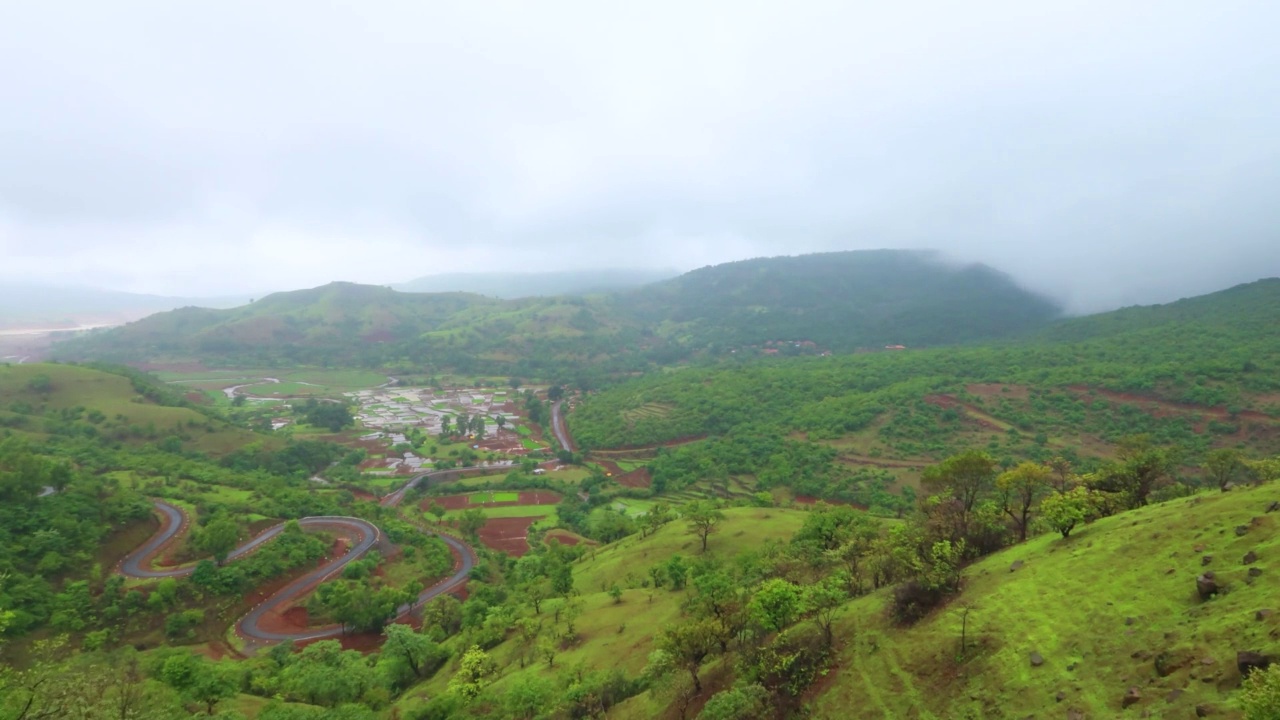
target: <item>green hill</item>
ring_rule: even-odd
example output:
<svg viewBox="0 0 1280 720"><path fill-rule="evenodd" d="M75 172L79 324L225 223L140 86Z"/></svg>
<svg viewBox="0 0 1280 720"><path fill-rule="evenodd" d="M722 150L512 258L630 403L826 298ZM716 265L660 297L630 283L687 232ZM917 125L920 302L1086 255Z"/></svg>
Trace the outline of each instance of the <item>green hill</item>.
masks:
<svg viewBox="0 0 1280 720"><path fill-rule="evenodd" d="M964 589L952 604L909 629L894 626L885 617L886 591L852 601L836 628L846 644L836 660L835 681L813 693L814 718L987 718L1066 717L1073 709L1085 717L1199 717L1195 708L1203 705L1214 717L1237 718L1238 651L1280 652L1280 616L1257 617L1258 610L1273 609L1280 590L1280 576L1266 564L1246 565L1241 559L1252 550L1261 558L1275 558L1280 551L1279 519L1266 509L1280 494L1272 485L1235 492L1182 499L1098 520L1067 538L1047 534L984 559L966 569ZM1206 602L1197 597L1196 577L1208 568L1229 590ZM1130 687L1139 687L1141 699L1125 712L1121 701ZM960 651L960 629L968 607L968 649ZM1045 662L1035 667L1029 657L1037 652Z"/></svg>
<svg viewBox="0 0 1280 720"><path fill-rule="evenodd" d="M1059 313L1051 303L1019 288L1003 275L982 266L953 267L926 254L900 251L875 251L761 259L707 268L635 290L581 297L546 297L500 300L460 293L401 293L385 288L337 282L320 288L272 295L231 311L188 308L152 316L120 328L59 344L54 355L64 359L101 359L132 362L199 359L205 363L242 366L303 363L415 368L426 362L468 372L544 377L594 386L611 376L632 373L699 357L771 354L807 354L889 344L938 345L997 338L1044 325Z"/></svg>
<svg viewBox="0 0 1280 720"><path fill-rule="evenodd" d="M39 441L53 436L76 437L139 444L174 438L188 448L215 454L224 454L260 438L185 400L171 388L144 374L124 368L108 370L57 364L24 364L20 365L0 365L0 425L5 431Z"/></svg>
<svg viewBox="0 0 1280 720"><path fill-rule="evenodd" d="M577 443L590 450L644 446L708 437L661 454L651 468L661 488L696 482L707 463L770 485L787 483L799 492L868 503L894 500L879 493L887 486L915 485L921 467L966 447L983 447L1007 462L1072 454L1084 461L1110 456L1118 439L1139 432L1185 448L1190 465L1213 447L1235 447L1262 454L1280 451L1280 336L1265 329L1280 327L1280 281L1264 281L1168 306L1134 309L1064 321L1026 341L988 346L899 351L697 367L635 379L589 396L569 418Z"/></svg>
<svg viewBox="0 0 1280 720"><path fill-rule="evenodd" d="M1008 276L980 264L958 266L945 263L933 253L890 250L812 254L792 257L760 258L703 268L664 282L653 284L625 296L625 306L637 317L664 328L667 334L714 346L762 345L770 341L809 341L822 348L840 351L896 345L944 345L1003 337L1045 324L1061 312L1053 303L1017 286Z"/></svg>

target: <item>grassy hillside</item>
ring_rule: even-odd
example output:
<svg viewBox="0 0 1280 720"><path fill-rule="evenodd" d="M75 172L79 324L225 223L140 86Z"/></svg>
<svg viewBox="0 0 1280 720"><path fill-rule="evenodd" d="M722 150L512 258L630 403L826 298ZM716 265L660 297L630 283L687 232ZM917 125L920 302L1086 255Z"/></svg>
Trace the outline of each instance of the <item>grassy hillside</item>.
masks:
<svg viewBox="0 0 1280 720"><path fill-rule="evenodd" d="M35 440L43 440L55 435L71 436L84 435L107 440L138 444L174 438L190 449L216 454L224 454L260 438L188 403L170 389L141 374L123 370L119 373L78 366L49 364L0 365L0 424L9 432Z"/></svg>
<svg viewBox="0 0 1280 720"><path fill-rule="evenodd" d="M582 604L576 645L558 654L553 663L560 668L582 667L593 670L617 668L628 675L638 675L644 668L658 630L678 620L685 594L664 589L648 590L648 570L678 554L692 562L699 556L699 540L687 532L683 523L670 523L645 539L635 535L584 555L573 565L573 585ZM733 508L725 511L726 519L710 540L708 556L727 561L759 551L769 543L788 540L801 525L806 514L802 511L770 508ZM506 666L492 687L498 693L528 677L553 678L559 674L556 669L536 660L521 668L515 657L529 649L521 647L518 638L513 637L488 651ZM447 669L405 695L397 705L411 717L429 699L443 693L452 672ZM555 606L564 600L548 600L544 619L527 608L524 612L550 626ZM607 592L615 583L624 591L616 602Z"/></svg>
<svg viewBox="0 0 1280 720"><path fill-rule="evenodd" d="M133 362L182 359L229 366L307 364L418 368L425 361L464 372L517 374L597 387L602 379L701 357L807 354L892 344L937 345L1002 337L1045 324L1059 313L1052 304L1018 287L1007 278L984 266L952 267L925 254L901 251L876 251L760 259L703 269L638 289L584 297L550 297L498 300L460 293L399 293L386 288L337 283L315 289L271 295L247 306L224 311L189 308L153 316L121 328L59 344L55 355L69 359L91 358Z"/></svg>
<svg viewBox="0 0 1280 720"><path fill-rule="evenodd" d="M988 557L967 569L963 592L945 608L909 629L895 626L885 618L886 591L851 601L836 628L843 643L831 681L820 685L812 695L813 718L989 718L1058 717L1076 709L1085 717L1122 717L1122 698L1130 687L1138 687L1142 698L1126 714L1169 718L1196 717L1196 706L1208 705L1213 717L1238 718L1236 652L1244 650L1275 654L1280 648L1280 615L1257 619L1257 610L1276 609L1280 578L1269 563L1280 554L1280 518L1265 511L1280 493L1273 485L1183 499L1102 519L1064 539L1048 534ZM1209 568L1229 590L1206 602L1197 597L1195 578ZM968 648L960 650L961 623L968 607ZM1241 560L1251 550L1262 560L1247 566ZM1038 668L1030 660L1034 652L1045 660Z"/></svg>

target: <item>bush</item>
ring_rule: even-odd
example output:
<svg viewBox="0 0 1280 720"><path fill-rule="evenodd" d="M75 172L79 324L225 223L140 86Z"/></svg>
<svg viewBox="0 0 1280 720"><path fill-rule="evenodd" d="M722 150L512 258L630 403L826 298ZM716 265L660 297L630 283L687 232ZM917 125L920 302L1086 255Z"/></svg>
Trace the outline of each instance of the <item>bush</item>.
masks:
<svg viewBox="0 0 1280 720"><path fill-rule="evenodd" d="M1273 720L1280 717L1280 665L1273 665L1264 671L1255 671L1249 674L1242 687L1241 702L1245 720Z"/></svg>
<svg viewBox="0 0 1280 720"><path fill-rule="evenodd" d="M928 585L916 578L894 587L893 596L889 609L890 615L894 621L903 624L912 624L923 618L942 603L947 596L942 588Z"/></svg>

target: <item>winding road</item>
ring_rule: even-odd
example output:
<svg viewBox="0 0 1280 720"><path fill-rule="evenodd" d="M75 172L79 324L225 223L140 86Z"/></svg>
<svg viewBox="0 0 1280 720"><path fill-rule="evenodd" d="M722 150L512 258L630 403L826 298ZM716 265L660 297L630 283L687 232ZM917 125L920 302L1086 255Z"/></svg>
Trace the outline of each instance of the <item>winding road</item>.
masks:
<svg viewBox="0 0 1280 720"><path fill-rule="evenodd" d="M552 406L552 429L555 436L559 443L565 451L571 452L575 451L572 440L567 429L561 408L563 401L557 401Z"/></svg>
<svg viewBox="0 0 1280 720"><path fill-rule="evenodd" d="M349 563L363 556L379 542L382 532L373 524L360 518L341 516L317 516L298 519L304 529L336 530L357 538L345 554L296 579L255 607L236 624L237 633L248 639L265 642L320 639L343 634L343 627L336 625L295 632L276 632L262 627L262 619L270 613L281 610L336 574ZM153 505L163 519L161 530L122 561L119 572L128 577L147 579L188 576L194 572L194 566L159 569L150 568L150 559L190 525L190 520L179 507L154 499ZM476 562L476 554L470 546L447 535L436 534L459 558L453 574L421 592L414 602L397 608L396 618L402 618L428 601L465 583ZM420 474L410 479L403 487L383 498L379 504L388 507L398 506L409 489L431 476L460 474L468 470L479 470L485 467L466 467ZM268 528L229 553L228 562L243 557L280 534L286 525L282 522Z"/></svg>

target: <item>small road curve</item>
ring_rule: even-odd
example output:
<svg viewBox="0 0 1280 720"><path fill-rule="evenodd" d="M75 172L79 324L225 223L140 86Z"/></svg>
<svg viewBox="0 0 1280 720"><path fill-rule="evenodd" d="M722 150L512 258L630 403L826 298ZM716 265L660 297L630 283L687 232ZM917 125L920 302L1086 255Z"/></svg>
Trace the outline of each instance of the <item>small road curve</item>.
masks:
<svg viewBox="0 0 1280 720"><path fill-rule="evenodd" d="M562 448L570 453L575 451L573 442L566 425L562 411L562 407L563 401L558 401L552 405L552 429L555 436Z"/></svg>
<svg viewBox="0 0 1280 720"><path fill-rule="evenodd" d="M296 632L276 632L262 628L262 620L268 614L282 609L340 572L343 567L367 553L381 539L381 531L373 524L360 518L341 516L317 516L298 519L304 529L337 530L357 538L343 555L296 579L254 608L236 624L237 631L248 639L267 642L320 639L343 634L343 628L337 625ZM194 566L157 569L150 567L151 558L190 525L190 519L179 507L154 499L153 506L162 517L162 529L122 560L120 573L132 578L151 579L188 576L194 572ZM402 618L432 599L455 589L466 582L477 561L476 553L470 546L452 537L437 533L438 537L449 546L458 559L452 574L420 593L413 603L407 603L397 609L396 619ZM403 487L383 498L379 504L395 508L402 502L407 492L425 479L438 475L453 475L487 468L480 466L422 473L410 479ZM280 534L287 523L282 522L268 528L229 553L228 562L243 557Z"/></svg>

